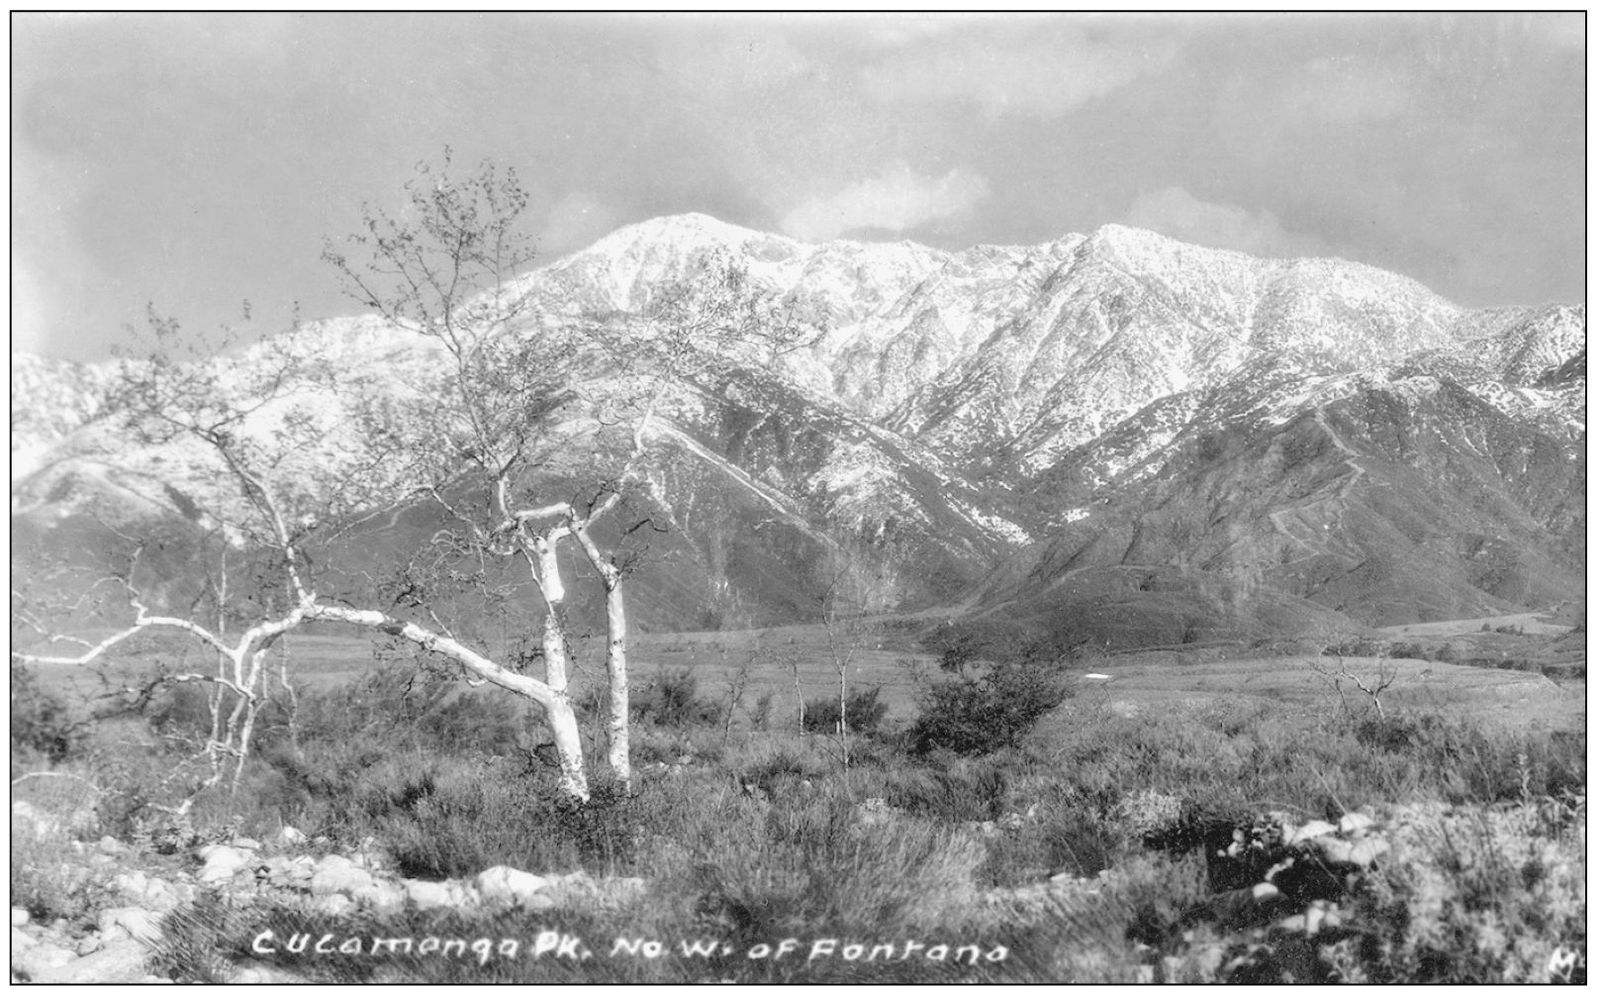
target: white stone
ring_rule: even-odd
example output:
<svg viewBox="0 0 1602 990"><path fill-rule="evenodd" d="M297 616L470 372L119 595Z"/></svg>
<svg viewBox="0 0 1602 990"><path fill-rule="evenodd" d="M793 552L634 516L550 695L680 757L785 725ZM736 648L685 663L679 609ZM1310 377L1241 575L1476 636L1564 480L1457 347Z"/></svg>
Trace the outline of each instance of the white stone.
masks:
<svg viewBox="0 0 1602 990"><path fill-rule="evenodd" d="M248 864L254 858L251 851L230 846L206 846L199 852L205 865L196 880L202 884L216 884L225 882L230 879Z"/></svg>
<svg viewBox="0 0 1602 990"><path fill-rule="evenodd" d="M398 886L392 884L375 881L352 890L350 894L357 903L369 905L379 914L389 914L403 910L408 900L405 891Z"/></svg>
<svg viewBox="0 0 1602 990"><path fill-rule="evenodd" d="M41 943L22 947L12 944L11 968L35 982L64 982L45 976L76 961L79 957L73 950L55 945Z"/></svg>
<svg viewBox="0 0 1602 990"><path fill-rule="evenodd" d="M343 856L329 855L317 864L311 878L311 890L313 894L347 893L352 890L374 883L372 875Z"/></svg>
<svg viewBox="0 0 1602 990"><path fill-rule="evenodd" d="M1376 858L1389 850L1389 843L1383 838L1376 835L1369 835L1363 837L1353 844L1350 854L1350 860L1353 864L1364 867L1371 865Z"/></svg>
<svg viewBox="0 0 1602 990"><path fill-rule="evenodd" d="M477 876L477 889L485 902L494 905L524 905L550 885L550 881L543 877L507 866L502 865L488 868Z"/></svg>
<svg viewBox="0 0 1602 990"><path fill-rule="evenodd" d="M402 886L408 902L418 909L423 910L445 909L456 906L460 894L452 885L440 882L416 880L404 880Z"/></svg>
<svg viewBox="0 0 1602 990"><path fill-rule="evenodd" d="M354 903L351 898L342 893L330 893L315 898L312 903L313 909L322 913L338 915L347 913L352 909Z"/></svg>
<svg viewBox="0 0 1602 990"><path fill-rule="evenodd" d="M300 830L292 826L284 826L280 833L279 837L282 842L289 845L298 845L305 844L308 840L306 835Z"/></svg>
<svg viewBox="0 0 1602 990"><path fill-rule="evenodd" d="M81 984L111 984L132 982L144 975L149 949L132 940L112 943L99 950L76 959L61 967L37 975L40 981Z"/></svg>
<svg viewBox="0 0 1602 990"><path fill-rule="evenodd" d="M1339 823L1339 828L1342 833L1352 833L1372 828L1375 823L1371 817L1357 812L1353 812L1342 816Z"/></svg>
<svg viewBox="0 0 1602 990"><path fill-rule="evenodd" d="M147 944L155 944L161 937L161 914L149 909L135 906L103 909L98 915L98 927L106 941L115 941L125 937L130 937Z"/></svg>
<svg viewBox="0 0 1602 990"><path fill-rule="evenodd" d="M25 908L14 906L10 910L11 926L18 927L25 925L30 921L30 914Z"/></svg>
<svg viewBox="0 0 1602 990"><path fill-rule="evenodd" d="M1326 821L1320 820L1315 820L1307 823L1295 831L1289 838L1289 844L1294 845L1309 841L1320 836L1329 834L1337 831L1337 826Z"/></svg>

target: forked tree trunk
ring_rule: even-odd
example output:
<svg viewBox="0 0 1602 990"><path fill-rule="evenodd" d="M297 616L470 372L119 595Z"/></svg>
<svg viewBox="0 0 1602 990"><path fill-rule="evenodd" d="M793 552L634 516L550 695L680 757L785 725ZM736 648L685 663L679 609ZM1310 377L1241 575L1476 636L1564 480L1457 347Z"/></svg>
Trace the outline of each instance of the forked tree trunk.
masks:
<svg viewBox="0 0 1602 990"><path fill-rule="evenodd" d="M466 673L532 700L544 709L553 737L559 764L559 785L562 791L580 802L588 802L590 794L582 756L581 738L575 713L565 691L556 691L549 684L499 665L452 639L444 637L416 625L376 611L337 606L316 605L307 610L307 619L334 621L374 628L417 644L428 650L456 661Z"/></svg>

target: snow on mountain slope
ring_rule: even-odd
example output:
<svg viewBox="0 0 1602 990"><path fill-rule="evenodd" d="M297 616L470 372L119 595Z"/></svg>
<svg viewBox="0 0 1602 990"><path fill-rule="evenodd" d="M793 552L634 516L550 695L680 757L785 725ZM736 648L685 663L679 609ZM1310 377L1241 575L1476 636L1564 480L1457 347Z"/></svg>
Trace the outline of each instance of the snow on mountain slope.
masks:
<svg viewBox="0 0 1602 990"><path fill-rule="evenodd" d="M950 253L906 242L808 244L691 214L633 224L517 280L531 304L510 331L539 338L606 329L612 346L651 329L651 304L669 298L712 300L731 286L768 295L820 332L760 369L737 353L715 352L699 380L666 393L651 431L650 492L681 523L683 572L734 595L745 580L773 599L752 614L796 615L831 560L848 561L886 608L966 595L967 584L1020 549L1105 524L1139 528L1129 515L1161 490L1176 503L1219 504L1279 536L1236 540L1230 554L1291 553L1334 515L1339 498L1301 507L1304 493L1284 478L1258 478L1247 502L1213 489L1226 475L1185 470L1196 451L1322 440L1331 410L1364 399L1421 410L1396 428L1440 432L1438 462L1460 465L1535 518L1571 533L1573 508L1539 508L1542 496L1516 477L1483 470L1508 458L1496 445L1574 450L1584 419L1584 311L1578 306L1467 311L1398 275L1335 259L1268 260L1183 243L1118 225L1033 246L981 246ZM197 505L229 501L214 465L182 446L145 450L95 416L115 370L13 354L13 516L62 520L95 499L139 514L189 518ZM429 394L443 370L439 345L418 334L365 317L321 321L217 360L219 388L244 390L266 353L287 353L322 376L322 384L256 415L246 428L266 440L290 408L309 414L328 436L327 448L293 452L282 468L285 491L327 484L356 453L347 434L366 400ZM604 352L567 366L572 384L598 403L639 385L611 375ZM1541 588L1557 587L1564 566L1522 520L1499 539L1526 547ZM553 478L579 466L597 420L576 415L555 426L570 459L553 461ZM1192 559L1208 541L1160 550L1132 528L1121 537L1151 564ZM1341 518L1384 531L1404 507L1384 502ZM1341 542L1329 558L1350 563L1378 550L1363 540ZM1355 499L1366 489L1318 478L1319 490ZM1322 471L1369 464L1333 448ZM1377 445L1378 473L1410 447ZM729 555L747 551L766 563L745 572ZM680 588L661 602L698 601L697 592ZM1449 581L1457 601L1471 598L1458 576ZM1212 511L1185 509L1186 526ZM718 534L717 511L736 521ZM1543 465L1565 457L1540 448Z"/></svg>

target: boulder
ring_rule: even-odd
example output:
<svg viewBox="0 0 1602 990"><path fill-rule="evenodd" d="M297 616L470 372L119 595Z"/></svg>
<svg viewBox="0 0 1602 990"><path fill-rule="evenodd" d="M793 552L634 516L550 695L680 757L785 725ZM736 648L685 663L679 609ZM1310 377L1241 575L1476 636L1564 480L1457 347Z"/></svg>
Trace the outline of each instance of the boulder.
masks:
<svg viewBox="0 0 1602 990"><path fill-rule="evenodd" d="M11 956L11 970L35 983L50 982L65 982L48 975L78 960L78 954L71 949L47 943L37 943L22 947L13 941Z"/></svg>
<svg viewBox="0 0 1602 990"><path fill-rule="evenodd" d="M113 984L137 982L145 975L149 951L145 946L130 940L112 943L88 955L77 957L63 965L31 974L37 982L80 984Z"/></svg>
<svg viewBox="0 0 1602 990"><path fill-rule="evenodd" d="M289 971L258 962L252 962L239 965L230 976L227 983L239 985L262 985L305 984L307 980Z"/></svg>
<svg viewBox="0 0 1602 990"><path fill-rule="evenodd" d="M295 846L306 844L308 840L306 835L300 830L292 826L284 826L279 835L279 840L286 845Z"/></svg>
<svg viewBox="0 0 1602 990"><path fill-rule="evenodd" d="M537 897L549 904L549 899L540 893L551 882L543 877L503 865L488 868L478 875L476 886L484 902L496 906L526 906Z"/></svg>
<svg viewBox="0 0 1602 990"><path fill-rule="evenodd" d="M100 912L98 918L98 927L104 939L109 942L131 937L148 945L154 945L161 937L162 914L149 909L135 906L129 907L106 908Z"/></svg>
<svg viewBox="0 0 1602 990"><path fill-rule="evenodd" d="M469 910L479 903L479 893L457 881L438 882L415 880L404 880L401 884L409 904L420 910Z"/></svg>
<svg viewBox="0 0 1602 990"><path fill-rule="evenodd" d="M1342 833L1351 834L1373 828L1375 824L1374 820L1367 815L1357 812L1352 812L1342 816L1339 822L1339 828Z"/></svg>
<svg viewBox="0 0 1602 990"><path fill-rule="evenodd" d="M41 839L46 838L60 831L61 826L59 821L26 801L13 801L11 812L13 832L31 832L34 837Z"/></svg>
<svg viewBox="0 0 1602 990"><path fill-rule="evenodd" d="M356 903L369 906L378 914L391 914L403 910L407 902L407 896L404 890L397 885L374 880L372 883L350 890L350 895Z"/></svg>
<svg viewBox="0 0 1602 990"><path fill-rule="evenodd" d="M1321 836L1336 832L1337 826L1326 821L1320 820L1315 820L1307 823L1295 831L1288 840L1289 844L1294 845L1309 842Z"/></svg>
<svg viewBox="0 0 1602 990"><path fill-rule="evenodd" d="M342 893L329 893L315 897L311 904L311 910L325 914L338 915L349 913L354 903L351 898Z"/></svg>
<svg viewBox="0 0 1602 990"><path fill-rule="evenodd" d="M312 874L310 884L312 893L318 895L341 893L346 893L357 888L364 887L374 882L372 875L345 857L337 855L329 855L317 863Z"/></svg>
<svg viewBox="0 0 1602 990"><path fill-rule="evenodd" d="M30 918L30 914L27 909L21 907L13 906L10 910L10 924L14 927L19 927L28 924Z"/></svg>
<svg viewBox="0 0 1602 990"><path fill-rule="evenodd" d="M251 861L254 854L251 850L225 845L207 845L198 852L204 866L197 879L203 885L221 884L231 879Z"/></svg>
<svg viewBox="0 0 1602 990"><path fill-rule="evenodd" d="M1326 865L1339 865L1351 863L1352 859L1353 844L1343 839L1338 838L1332 835L1321 835L1311 845L1318 853L1320 857Z"/></svg>
<svg viewBox="0 0 1602 990"><path fill-rule="evenodd" d="M1350 862L1357 866L1364 867L1370 866L1376 858L1389 850L1389 843L1383 838L1377 835L1367 835L1354 842L1350 854Z"/></svg>
<svg viewBox="0 0 1602 990"><path fill-rule="evenodd" d="M409 903L414 907L421 910L431 910L449 908L452 900L452 889L447 883L417 880L402 880L402 889Z"/></svg>

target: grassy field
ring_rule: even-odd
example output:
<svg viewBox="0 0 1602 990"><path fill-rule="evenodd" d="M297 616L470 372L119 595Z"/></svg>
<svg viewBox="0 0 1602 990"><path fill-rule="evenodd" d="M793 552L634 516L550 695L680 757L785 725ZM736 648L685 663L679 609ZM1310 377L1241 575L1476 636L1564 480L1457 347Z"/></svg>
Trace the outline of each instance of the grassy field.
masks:
<svg viewBox="0 0 1602 990"><path fill-rule="evenodd" d="M631 641L631 677L640 686L665 673L690 669L708 698L725 701L740 682L742 709L771 694L773 711L793 717L798 689L803 700L833 696L838 691L841 663L850 690L878 688L891 721L905 723L915 712L922 687L936 673L934 658L919 640L927 625L892 615L833 625L800 625L760 629L644 634ZM1346 657L1350 672L1395 675L1381 701L1436 714L1481 716L1507 728L1574 730L1583 727L1583 680L1551 679L1540 672L1545 668L1584 673L1584 638L1550 612L1504 615L1376 629L1372 641L1381 651L1412 642L1425 645L1429 656L1448 645L1454 660ZM1079 694L1102 701L1108 712L1127 718L1150 717L1176 706L1254 698L1306 705L1310 712L1341 702L1335 687L1341 660L1311 651L1274 652L1274 648L1178 647L1132 651L1076 661ZM42 683L79 704L142 680L159 663L173 670L202 670L215 661L186 637L156 632L94 667L40 666ZM381 638L299 634L287 637L282 648L292 684L315 691L337 687L372 671ZM575 644L574 690L581 694L605 679L599 640L579 639ZM1349 702L1366 701L1349 681L1344 683ZM1524 628L1523 634L1480 631L1485 628ZM1106 681L1082 680L1083 673L1109 674ZM490 686L464 690L495 693Z"/></svg>
<svg viewBox="0 0 1602 990"><path fill-rule="evenodd" d="M1540 978L1554 949L1584 944L1584 681L1498 665L1430 660L1443 646L1509 649L1512 664L1543 664L1573 636L1493 631L1507 616L1428 634L1408 627L1320 653L1307 644L1204 645L1071 658L1053 665L1074 693L1009 744L959 752L919 746L913 724L939 671L913 623L895 617L837 625L639 636L633 644L635 790L628 796L606 789L598 711L581 723L598 800L578 807L557 795L550 769L522 753L541 725L502 690L467 687L449 670L408 683L416 664L382 659L367 640L315 635L289 638L282 655L299 697L296 713L269 711L237 792L209 790L181 822L167 811L198 773L194 727L208 717L193 701L101 723L57 756L34 750L22 798L58 813L94 806L75 846L63 835L13 845L12 900L75 937L93 932L119 870L193 881L195 848L240 835L269 843L291 825L332 853L378 848L400 878L470 878L489 867L642 879L652 896L633 909L575 908L551 921L607 945L617 933L775 945L787 939L976 940L1012 947L1008 965L980 972L918 965L870 970L801 960L662 963L607 959L567 971L514 966L491 975L503 982L960 982L975 979L1009 982L1523 982ZM157 670L203 669L211 660L182 639L154 637L94 668L39 667L39 682L80 710ZM795 699L832 696L840 663L850 688L880 687L890 723L849 736L797 731ZM1331 829L1353 810L1381 821L1388 856L1369 868L1331 864L1290 838L1303 823ZM301 902L256 899L231 905L247 923L347 929L379 922ZM450 983L477 976L445 964L403 971L340 970L310 958L300 975L319 983L388 978ZM649 709L657 679L690 670L703 706ZM598 682L597 643L580 639L575 689L581 697ZM250 960L250 938L207 929L205 952ZM165 955L157 975L205 981L207 970ZM1381 718L1359 685L1389 679ZM101 834L128 844L126 856L94 856ZM1335 912L1345 921L1316 939L1306 927ZM1278 900L1257 903L1264 878L1276 877ZM734 723L724 724L732 692L744 682Z"/></svg>

